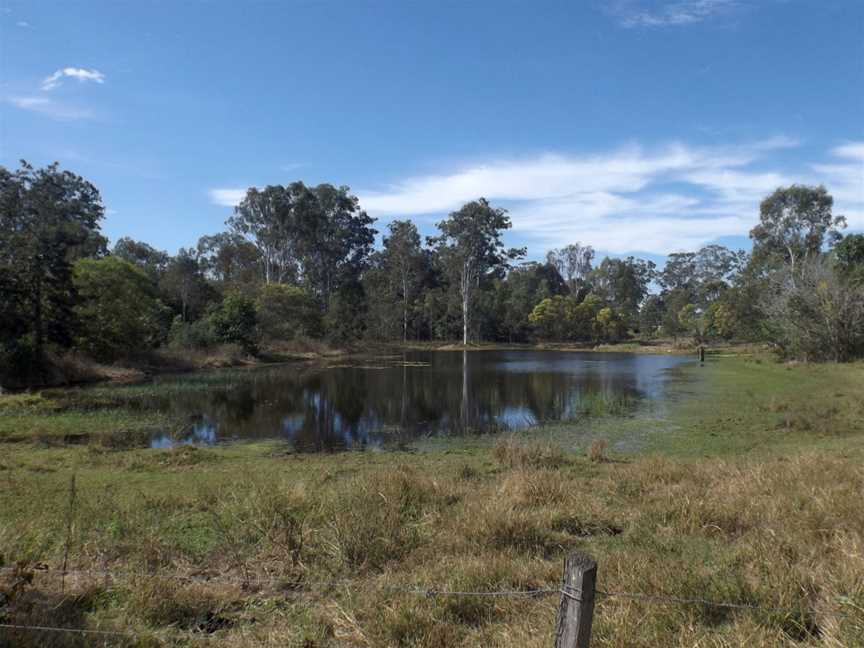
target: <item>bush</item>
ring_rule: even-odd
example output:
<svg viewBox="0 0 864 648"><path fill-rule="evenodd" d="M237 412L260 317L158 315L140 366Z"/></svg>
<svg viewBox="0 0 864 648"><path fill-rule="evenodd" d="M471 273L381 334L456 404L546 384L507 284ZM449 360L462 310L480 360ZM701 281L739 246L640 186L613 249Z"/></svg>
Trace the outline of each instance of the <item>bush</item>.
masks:
<svg viewBox="0 0 864 648"><path fill-rule="evenodd" d="M208 348L217 345L219 341L211 325L210 321L206 318L192 322L184 322L179 315L173 321L168 337L169 345L180 348Z"/></svg>
<svg viewBox="0 0 864 648"><path fill-rule="evenodd" d="M766 296L764 307L768 317L769 338L778 345L787 356L811 360L848 361L864 354L864 290L852 281L838 272L825 258L806 261L795 273L789 268L779 271L773 278L774 284Z"/></svg>
<svg viewBox="0 0 864 648"><path fill-rule="evenodd" d="M272 339L291 340L297 337L319 337L322 332L321 312L315 299L300 287L283 284L269 284L261 287L256 302L256 309L260 331L265 336Z"/></svg>
<svg viewBox="0 0 864 648"><path fill-rule="evenodd" d="M227 294L219 306L212 309L208 316L209 322L216 337L220 342L240 344L247 353L256 353L258 336L255 304L252 299L240 293Z"/></svg>
<svg viewBox="0 0 864 648"><path fill-rule="evenodd" d="M37 356L34 343L31 335L26 335L19 338L6 341L0 341L0 384L10 387L26 384L40 369L43 359Z"/></svg>

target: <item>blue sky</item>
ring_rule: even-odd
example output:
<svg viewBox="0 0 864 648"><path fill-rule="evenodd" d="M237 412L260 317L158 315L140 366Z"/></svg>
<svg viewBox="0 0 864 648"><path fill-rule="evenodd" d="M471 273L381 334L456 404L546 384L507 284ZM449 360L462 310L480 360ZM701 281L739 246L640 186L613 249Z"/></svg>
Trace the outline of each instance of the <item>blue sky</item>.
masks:
<svg viewBox="0 0 864 648"><path fill-rule="evenodd" d="M21 157L39 165L55 160L96 183L108 209L103 229L112 240L127 234L172 252L220 229L245 187L296 180L350 185L382 231L388 219L410 217L428 234L443 214L480 195L510 210L514 225L507 242L527 246L535 259L549 248L580 240L605 253L656 256L713 242L746 246L746 234L758 217L758 200L777 186L794 182L825 183L854 230L864 230L864 3L859 0L588 0L581 2L365 2L350 0L311 2L132 2L0 0L0 165L15 166Z"/></svg>

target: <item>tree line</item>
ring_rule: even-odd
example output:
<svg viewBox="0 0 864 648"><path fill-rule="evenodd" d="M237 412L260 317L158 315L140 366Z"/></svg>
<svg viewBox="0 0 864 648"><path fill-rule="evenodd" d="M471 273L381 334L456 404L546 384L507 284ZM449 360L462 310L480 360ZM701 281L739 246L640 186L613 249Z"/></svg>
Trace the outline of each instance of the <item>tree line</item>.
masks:
<svg viewBox="0 0 864 648"><path fill-rule="evenodd" d="M411 220L390 221L378 250L373 220L346 186L293 184L250 188L220 233L202 236L195 246L171 255L143 242L121 237L110 250L99 228L105 213L98 190L87 180L54 164L37 169L23 161L17 170L0 169L0 379L14 383L37 382L49 359L74 349L105 363L136 357L160 347L182 349L234 344L253 354L271 344L298 338L321 338L342 346L361 340L404 341L424 340L521 342L550 341L591 344L660 337L769 342L786 356L844 361L864 354L864 235L841 235L846 221L833 213L833 200L824 187L794 186L779 188L763 201L751 234L751 253L710 244L696 251L670 254L663 268L636 257L596 259L592 247L577 242L549 252L543 262L525 262L526 249L505 247L502 236L512 224L507 212L482 198L469 202L437 224L438 235L423 238Z"/></svg>

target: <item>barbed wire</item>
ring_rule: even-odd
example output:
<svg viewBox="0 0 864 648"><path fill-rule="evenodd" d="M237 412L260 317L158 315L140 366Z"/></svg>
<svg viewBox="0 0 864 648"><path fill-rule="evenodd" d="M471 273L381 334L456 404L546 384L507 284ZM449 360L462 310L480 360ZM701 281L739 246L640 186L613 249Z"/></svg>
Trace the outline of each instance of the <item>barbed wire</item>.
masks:
<svg viewBox="0 0 864 648"><path fill-rule="evenodd" d="M541 598L554 595L566 596L578 601L582 600L582 590L568 586L526 589L492 590L453 590L415 585L383 585L374 587L382 591L422 596L426 598L449 597ZM597 597L631 600L651 604L696 605L717 608L754 611L798 616L806 613L805 609L761 606L756 604L715 601L702 598L600 590L594 592ZM231 578L173 574L151 574L131 572L114 572L107 570L64 570L47 568L31 570L32 574L85 575L107 577L115 580L120 576L131 578L152 578L220 584L225 583L237 583L250 584L250 578ZM74 628L6 623L0 623L0 628L30 631L59 632L140 638L141 634L130 631ZM281 590L281 594L310 594L313 587L334 587L359 584L355 580L347 579L293 582L285 578L270 577L257 582L279 583L287 587ZM858 616L840 611L830 611L831 616L847 619ZM22 568L0 568L0 573L27 573Z"/></svg>
<svg viewBox="0 0 864 648"><path fill-rule="evenodd" d="M115 631L92 629L72 628L48 626L0 623L0 628L32 631L59 632L72 633L84 635L119 636L130 638L138 638L142 635L128 631Z"/></svg>

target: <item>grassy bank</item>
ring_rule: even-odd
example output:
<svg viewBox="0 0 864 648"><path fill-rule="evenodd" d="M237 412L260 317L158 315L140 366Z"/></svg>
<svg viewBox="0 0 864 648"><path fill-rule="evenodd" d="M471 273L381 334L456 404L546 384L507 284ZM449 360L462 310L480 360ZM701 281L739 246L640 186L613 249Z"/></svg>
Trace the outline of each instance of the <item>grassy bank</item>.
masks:
<svg viewBox="0 0 864 648"><path fill-rule="evenodd" d="M0 622L130 631L135 637L90 637L0 629L0 646L160 645L289 646L550 646L558 596L517 598L424 596L403 590L531 590L557 586L564 555L577 548L597 557L601 590L710 599L785 610L737 610L601 597L595 614L594 646L861 646L864 635L864 427L864 365L807 367L725 358L683 368L672 408L648 418L609 417L592 422L590 439L611 439L616 426L644 426L641 454L574 451L522 437L429 452L301 455L280 444L244 444L215 449L115 449L105 442L117 424L106 413L128 411L134 423L148 397L144 386L87 396L102 402L90 422L91 440L87 444L50 443L14 430L29 418L47 427L85 406L74 397L57 393L0 400L0 418L9 442L0 444L0 563L19 570L0 575ZM86 573L56 574L66 558L70 570L112 571L113 577Z"/></svg>

